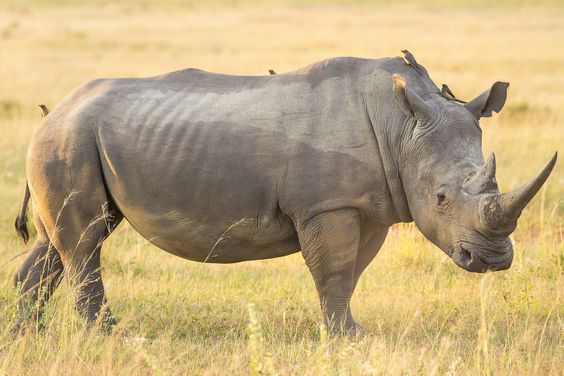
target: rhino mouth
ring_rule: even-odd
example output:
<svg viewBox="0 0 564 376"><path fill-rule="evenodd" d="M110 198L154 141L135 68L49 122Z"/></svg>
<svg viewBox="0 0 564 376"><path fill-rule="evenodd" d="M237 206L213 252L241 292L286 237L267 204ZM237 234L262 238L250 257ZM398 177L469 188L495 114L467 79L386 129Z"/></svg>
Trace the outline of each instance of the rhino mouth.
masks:
<svg viewBox="0 0 564 376"><path fill-rule="evenodd" d="M489 271L498 271L508 269L511 265L513 257L513 250L510 243L503 248L502 252L493 250L481 249L470 243L460 243L451 257L458 266L470 272L483 273Z"/></svg>

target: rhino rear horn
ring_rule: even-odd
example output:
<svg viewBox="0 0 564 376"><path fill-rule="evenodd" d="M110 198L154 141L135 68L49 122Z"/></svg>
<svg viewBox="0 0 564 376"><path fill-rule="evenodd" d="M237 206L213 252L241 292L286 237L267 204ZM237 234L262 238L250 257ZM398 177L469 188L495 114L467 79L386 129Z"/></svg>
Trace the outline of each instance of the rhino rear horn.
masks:
<svg viewBox="0 0 564 376"><path fill-rule="evenodd" d="M498 190L498 188L495 176L496 172L496 163L495 154L492 152L483 166L476 173L464 183L464 187L467 192L474 195L490 192L494 192Z"/></svg>

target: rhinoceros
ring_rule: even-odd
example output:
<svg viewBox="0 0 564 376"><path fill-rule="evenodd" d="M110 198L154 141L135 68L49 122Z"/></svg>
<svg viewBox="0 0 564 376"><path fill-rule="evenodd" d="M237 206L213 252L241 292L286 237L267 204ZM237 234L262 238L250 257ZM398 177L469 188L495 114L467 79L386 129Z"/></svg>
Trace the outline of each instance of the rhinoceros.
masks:
<svg viewBox="0 0 564 376"><path fill-rule="evenodd" d="M498 82L467 104L435 86L426 69L405 50L406 56L376 59L344 57L328 59L289 73L264 76L235 76L188 69L148 78L95 79L77 88L44 118L32 138L26 161L26 196L15 228L27 240L26 207L32 197L37 238L29 255L14 278L21 291L16 328L36 320L64 273L77 287L77 309L88 322L108 329L115 321L105 299L100 269L101 244L123 219L157 247L188 260L212 263L228 263L273 258L301 252L315 282L325 323L334 331L352 333L360 329L351 315L350 301L359 277L378 252L392 224L413 221L426 238L443 250L459 266L471 272L505 270L512 264L513 248L508 236L515 230L519 215L547 179L556 162L556 153L535 178L516 190L501 195L495 177L495 155L483 160L479 119L500 111L506 100L508 83Z"/></svg>

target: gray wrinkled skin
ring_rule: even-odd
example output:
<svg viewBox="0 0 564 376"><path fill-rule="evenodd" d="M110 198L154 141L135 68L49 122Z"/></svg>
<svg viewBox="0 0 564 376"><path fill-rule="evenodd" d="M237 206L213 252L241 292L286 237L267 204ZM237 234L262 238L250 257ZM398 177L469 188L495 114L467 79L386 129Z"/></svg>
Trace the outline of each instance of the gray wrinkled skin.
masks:
<svg viewBox="0 0 564 376"><path fill-rule="evenodd" d="M19 325L30 318L29 307L42 307L64 272L79 286L77 309L91 323L113 324L113 318L105 303L100 267L100 244L124 217L144 237L162 249L183 258L200 262L229 263L283 256L301 251L315 281L326 323L336 331L354 332L357 328L348 305L359 276L376 255L392 223L414 221L426 237L448 254L460 266L471 271L499 270L510 267L513 251L507 236L514 229L504 201L500 197L494 175L485 170L478 119L502 108L507 85L499 83L466 106L444 98L421 65L416 69L399 58L370 59L333 58L290 73L267 76L230 76L189 69L151 78L94 80L76 89L46 117L32 139L27 158L27 176L39 235L32 252L15 278L23 286L20 307Z"/></svg>

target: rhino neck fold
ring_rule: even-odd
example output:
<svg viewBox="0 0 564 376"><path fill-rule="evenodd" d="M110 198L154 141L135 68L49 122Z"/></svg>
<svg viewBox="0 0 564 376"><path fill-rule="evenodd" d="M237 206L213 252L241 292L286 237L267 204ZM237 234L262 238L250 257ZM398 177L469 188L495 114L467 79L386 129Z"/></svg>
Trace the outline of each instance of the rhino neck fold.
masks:
<svg viewBox="0 0 564 376"><path fill-rule="evenodd" d="M374 132L380 156L386 177L386 181L391 200L397 216L400 222L412 222L413 220L408 205L405 192L403 186L398 165L394 159L394 154L392 154L389 144L389 139L382 128L374 125L374 123L370 115L370 111L367 111L371 127Z"/></svg>

